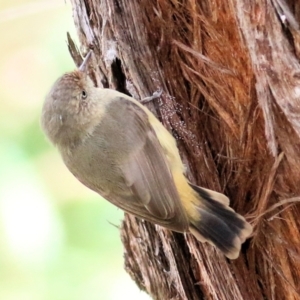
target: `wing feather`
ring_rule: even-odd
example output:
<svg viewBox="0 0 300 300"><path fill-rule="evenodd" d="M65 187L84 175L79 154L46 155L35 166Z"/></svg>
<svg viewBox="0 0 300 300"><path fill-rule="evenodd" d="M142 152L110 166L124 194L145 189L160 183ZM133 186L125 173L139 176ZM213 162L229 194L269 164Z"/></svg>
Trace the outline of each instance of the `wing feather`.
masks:
<svg viewBox="0 0 300 300"><path fill-rule="evenodd" d="M177 190L175 186L171 172L166 158L163 149L158 140L154 130L149 122L147 114L139 107L134 103L122 98L121 105L126 106L126 119L130 119L130 126L128 136L134 140L135 148L131 152L121 168L125 181L132 192L132 198L142 203L146 208L148 212L157 218L164 220L172 220L180 213L184 215L184 213Z"/></svg>

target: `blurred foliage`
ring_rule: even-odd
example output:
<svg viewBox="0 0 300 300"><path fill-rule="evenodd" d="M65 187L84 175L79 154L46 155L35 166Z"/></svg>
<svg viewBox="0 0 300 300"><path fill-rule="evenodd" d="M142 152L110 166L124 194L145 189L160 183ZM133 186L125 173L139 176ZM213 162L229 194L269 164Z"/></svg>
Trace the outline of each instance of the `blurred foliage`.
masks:
<svg viewBox="0 0 300 300"><path fill-rule="evenodd" d="M13 0L0 2L0 35L1 39L0 76L0 130L1 134L0 157L0 299L46 300L141 299L148 299L144 293L140 292L123 269L123 252L117 227L120 223L123 213L80 184L66 169L57 152L46 140L40 128L39 121L41 108L45 95L56 78L75 67L67 51L66 38L67 30L76 39L70 4L60 0L46 0L36 1Z"/></svg>

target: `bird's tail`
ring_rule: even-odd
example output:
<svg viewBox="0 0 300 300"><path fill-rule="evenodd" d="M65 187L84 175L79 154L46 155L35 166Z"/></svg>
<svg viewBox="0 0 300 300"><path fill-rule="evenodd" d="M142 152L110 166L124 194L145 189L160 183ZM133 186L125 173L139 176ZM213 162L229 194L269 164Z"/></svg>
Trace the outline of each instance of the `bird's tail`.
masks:
<svg viewBox="0 0 300 300"><path fill-rule="evenodd" d="M190 222L189 230L199 241L204 242L206 241L212 244L218 248L230 259L236 259L238 256L241 248L241 244L252 234L252 226L240 215L236 213L233 209L229 207L229 200L225 195L190 184L190 185L197 194L198 198L198 202L193 204L195 208L193 216L189 216Z"/></svg>

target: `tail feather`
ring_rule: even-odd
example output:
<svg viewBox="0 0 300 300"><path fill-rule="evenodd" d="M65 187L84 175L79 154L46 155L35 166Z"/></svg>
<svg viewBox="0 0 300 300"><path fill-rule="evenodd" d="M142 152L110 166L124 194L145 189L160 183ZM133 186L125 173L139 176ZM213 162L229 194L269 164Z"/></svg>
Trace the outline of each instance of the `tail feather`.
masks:
<svg viewBox="0 0 300 300"><path fill-rule="evenodd" d="M236 213L233 209L228 206L229 200L224 202L224 198L228 198L223 195L197 186L191 185L191 186L197 193L199 198L199 202L194 204L198 214L198 219L194 217L190 219L190 232L201 242L206 241L212 244L221 250L228 258L233 259L237 258L240 251L241 245L252 232L252 227L242 216ZM220 194L223 197L219 197Z"/></svg>
<svg viewBox="0 0 300 300"><path fill-rule="evenodd" d="M207 199L205 198L213 199L216 201L228 206L230 202L229 198L223 194L218 192L214 191L201 187L197 186L193 184L189 183L189 184L202 198Z"/></svg>

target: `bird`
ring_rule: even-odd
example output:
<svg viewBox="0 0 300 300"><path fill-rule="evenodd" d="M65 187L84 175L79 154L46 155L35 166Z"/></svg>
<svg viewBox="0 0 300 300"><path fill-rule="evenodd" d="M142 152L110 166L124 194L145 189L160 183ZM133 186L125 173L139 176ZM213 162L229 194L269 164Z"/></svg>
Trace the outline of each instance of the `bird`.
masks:
<svg viewBox="0 0 300 300"><path fill-rule="evenodd" d="M62 157L63 161L71 173L84 185L126 212L133 215L176 232L185 233L191 233L199 242L207 242L215 246L229 259L236 259L239 255L242 243L252 234L252 226L239 214L230 207L228 197L221 193L195 185L188 180L185 174L185 167L181 160L175 139L155 116L143 104L131 97L112 89L96 87L88 74L88 63L92 54L90 50L79 68L63 75L55 82L46 97L42 108L41 123L42 128L51 143L56 146Z"/></svg>

